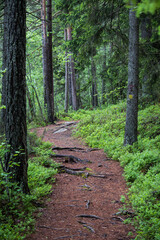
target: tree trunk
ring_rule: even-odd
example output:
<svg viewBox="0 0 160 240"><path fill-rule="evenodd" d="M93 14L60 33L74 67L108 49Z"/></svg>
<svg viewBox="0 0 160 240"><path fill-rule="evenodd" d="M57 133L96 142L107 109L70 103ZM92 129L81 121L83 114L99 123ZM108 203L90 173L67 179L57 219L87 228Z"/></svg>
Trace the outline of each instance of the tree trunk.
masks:
<svg viewBox="0 0 160 240"><path fill-rule="evenodd" d="M43 67L44 85L45 89L44 90L45 97L44 98L47 104L48 121L51 123L54 123L54 118L55 120L54 113L54 98L53 79L53 75L52 56L52 2L51 0L47 0L47 15L46 13L46 9L45 0L42 0L42 12L43 20L42 18L43 46Z"/></svg>
<svg viewBox="0 0 160 240"><path fill-rule="evenodd" d="M107 69L106 64L106 47L104 44L104 54L103 59L102 74L102 104L105 104L105 98L106 100L105 95L105 86L106 72Z"/></svg>
<svg viewBox="0 0 160 240"><path fill-rule="evenodd" d="M70 50L69 55L70 68L71 76L71 86L72 100L72 104L73 110L75 110L76 112L77 108L77 102L76 87L75 69L74 65L74 61L72 52ZM70 41L72 40L72 36L71 31L72 31L71 27L69 27L67 28L67 32L68 40Z"/></svg>
<svg viewBox="0 0 160 240"><path fill-rule="evenodd" d="M28 183L27 178L28 157L27 150L27 136L26 113L26 0L6 0L7 10L7 48L6 46L7 54L6 65L7 69L6 74L6 120L5 127L7 144L11 145L10 146L10 152L7 152L5 160L5 168L6 172L10 172L12 177L11 181L17 182L22 189L24 193L29 193Z"/></svg>
<svg viewBox="0 0 160 240"><path fill-rule="evenodd" d="M129 28L130 26L129 35L129 49L128 70L128 77L127 98L127 106L126 121L125 132L124 145L128 145L127 144L131 145L135 142L137 141L137 131L138 119L137 121L138 115L138 62L139 58L138 54L139 50L139 26L135 11L132 10L134 9L130 9L129 12Z"/></svg>
<svg viewBox="0 0 160 240"><path fill-rule="evenodd" d="M68 112L68 104L69 88L69 71L68 60L67 51L66 49L65 56L65 112ZM64 40L67 41L67 29L65 29L64 32Z"/></svg>
<svg viewBox="0 0 160 240"><path fill-rule="evenodd" d="M96 72L96 68L95 63L92 55L91 60L91 66L92 82L92 105L93 107L97 107L98 105L98 100L97 85Z"/></svg>
<svg viewBox="0 0 160 240"><path fill-rule="evenodd" d="M45 108L47 104L46 87L46 81L45 83L46 79L47 65L47 52L46 47L47 49L46 42L47 35L46 20L46 0L42 0L41 3L41 11L42 27L42 54L43 58L42 56L43 72L43 78L44 94L44 106Z"/></svg>

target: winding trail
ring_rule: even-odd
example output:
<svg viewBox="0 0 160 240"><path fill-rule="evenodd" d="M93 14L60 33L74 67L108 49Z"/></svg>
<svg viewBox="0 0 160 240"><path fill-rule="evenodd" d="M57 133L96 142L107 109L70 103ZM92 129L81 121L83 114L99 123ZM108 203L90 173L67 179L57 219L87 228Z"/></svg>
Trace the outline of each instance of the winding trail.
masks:
<svg viewBox="0 0 160 240"><path fill-rule="evenodd" d="M124 178L122 177L123 171L118 162L108 159L102 150L88 151L89 148L79 139L77 139L71 136L72 130L75 126L75 122L63 122L61 121L56 124L36 129L37 135L42 137L44 141L49 141L53 143L53 147L73 147L82 148L87 151L76 151L60 150L54 152L61 154L73 155L84 160L85 159L89 160L93 163L63 163L63 165L72 168L81 168L85 167L89 168L92 173L97 174L102 174L106 175L106 178L93 177L91 176L84 178L81 176L76 176L65 173L58 174L56 177L56 182L53 186L53 191L50 197L50 201L47 201L45 208L41 209L42 215L41 217L37 219L36 228L35 232L26 239L31 240L57 240L61 239L88 240L101 240L105 239L110 240L125 240L134 239L135 235L135 231L131 225L127 225L122 222L127 217L125 216L116 214L123 205L120 201L121 195L124 195L128 192ZM128 236L128 232L133 232L134 236ZM57 162L62 162L62 159L55 158Z"/></svg>

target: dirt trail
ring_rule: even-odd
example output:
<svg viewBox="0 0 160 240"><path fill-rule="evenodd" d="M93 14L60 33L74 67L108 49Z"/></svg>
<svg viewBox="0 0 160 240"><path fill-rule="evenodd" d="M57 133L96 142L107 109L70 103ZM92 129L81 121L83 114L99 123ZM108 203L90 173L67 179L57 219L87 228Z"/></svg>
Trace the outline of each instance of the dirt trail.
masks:
<svg viewBox="0 0 160 240"><path fill-rule="evenodd" d="M49 125L49 126L36 129L37 135L43 137L43 141L49 141L53 143L53 147L76 147L85 149L86 151L78 151L59 150L54 152L61 154L73 155L84 160L85 159L89 160L93 163L63 163L63 165L73 168L81 168L86 167L92 170L96 174L105 174L107 178L101 178L89 176L87 179L80 176L75 176L64 173L58 174L56 178L56 184L53 185L53 191L50 197L50 201L46 201L46 207L40 211L42 211L42 216L37 220L35 233L28 237L27 239L34 240L43 240L47 239L54 240L62 239L91 240L101 240L105 239L110 240L128 240L134 238L128 236L128 233L135 230L130 225L126 225L122 222L125 216L119 215L115 215L123 205L120 201L120 197L127 192L126 184L122 176L123 171L118 162L108 159L102 150L87 151L89 148L81 141L71 136L71 129L75 126L71 123L59 122L55 125ZM81 217L78 215L85 215L95 215L100 218L90 217ZM59 162L62 162L62 159L55 159Z"/></svg>

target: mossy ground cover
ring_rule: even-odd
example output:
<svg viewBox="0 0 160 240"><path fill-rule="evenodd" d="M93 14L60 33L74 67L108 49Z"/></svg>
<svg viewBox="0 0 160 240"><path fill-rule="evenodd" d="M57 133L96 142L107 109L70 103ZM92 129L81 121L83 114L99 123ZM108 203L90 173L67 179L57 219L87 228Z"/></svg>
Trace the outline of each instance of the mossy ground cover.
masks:
<svg viewBox="0 0 160 240"><path fill-rule="evenodd" d="M34 228L35 218L35 211L40 207L44 207L44 201L51 192L52 184L55 180L54 176L57 172L57 168L58 166L49 156L51 152L51 143L42 143L42 141L36 137L35 133L29 133L28 138L29 153L33 156L29 158L28 171L28 181L31 194L29 195L22 194L20 188L14 184L8 181L9 175L3 172L1 167L0 170L0 239L9 240L19 240L24 239L27 234L32 232ZM0 148L0 156L2 160L4 157L5 151L7 151L5 144L1 143Z"/></svg>
<svg viewBox="0 0 160 240"><path fill-rule="evenodd" d="M75 135L84 138L86 142L90 147L103 148L109 157L111 157L115 160L120 161L121 166L124 168L124 176L127 181L129 188L129 199L132 205L135 215L134 219L131 219L137 230L137 235L136 239L153 240L160 240L160 164L160 105L158 104L149 106L139 111L138 126L138 142L131 146L123 146L125 122L126 110L126 104L122 102L117 105L113 105L106 108L93 110L79 110L78 112L69 114L67 119L71 118L75 120L81 120L76 131L75 130Z"/></svg>

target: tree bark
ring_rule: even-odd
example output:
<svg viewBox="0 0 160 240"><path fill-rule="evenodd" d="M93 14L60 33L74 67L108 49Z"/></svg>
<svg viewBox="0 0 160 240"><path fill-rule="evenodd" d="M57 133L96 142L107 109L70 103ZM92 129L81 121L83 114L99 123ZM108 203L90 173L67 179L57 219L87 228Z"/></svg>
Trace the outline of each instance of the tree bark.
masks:
<svg viewBox="0 0 160 240"><path fill-rule="evenodd" d="M11 181L17 182L22 189L24 193L29 193L28 183L27 178L28 156L27 151L27 136L26 113L26 49L26 0L6 0L7 12L7 45L6 49L7 53L6 64L7 71L6 72L6 121L5 125L6 137L7 144L11 145L10 146L10 152L7 152L5 160L5 171L11 173Z"/></svg>
<svg viewBox="0 0 160 240"><path fill-rule="evenodd" d="M67 51L66 49L65 56L65 112L68 112L68 105L69 89L69 71L68 60L68 56ZM67 41L67 30L65 27L64 32L64 40Z"/></svg>
<svg viewBox="0 0 160 240"><path fill-rule="evenodd" d="M127 106L126 121L125 132L124 145L128 145L127 144L131 145L135 142L137 141L137 137L138 113L138 81L139 83L138 70L139 50L139 28L138 19L136 18L136 14L134 10L130 8L129 13L129 49L128 70L128 77L127 98Z"/></svg>
<svg viewBox="0 0 160 240"><path fill-rule="evenodd" d="M91 60L91 66L92 82L92 105L93 107L97 107L98 105L98 95L97 88L96 69L95 63L92 55Z"/></svg>
<svg viewBox="0 0 160 240"><path fill-rule="evenodd" d="M102 104L105 104L105 86L106 72L107 67L106 66L106 47L104 44L104 54L103 59L102 74Z"/></svg>
<svg viewBox="0 0 160 240"><path fill-rule="evenodd" d="M47 104L46 87L46 75L45 77L47 70L47 53L46 46L47 48L46 43L47 34L46 19L46 0L42 0L41 3L41 11L42 27L42 54L43 58L42 56L43 72L43 78L44 94L44 106L45 108Z"/></svg>
<svg viewBox="0 0 160 240"><path fill-rule="evenodd" d="M55 118L54 115L54 96L53 79L53 75L52 56L52 2L51 0L47 0L47 7L45 0L42 0L42 14L43 18L42 21L43 49L43 67L44 87L44 93L45 97L44 98L47 104L47 108L48 120L50 123L54 123ZM46 14L46 10L47 8L47 12Z"/></svg>

